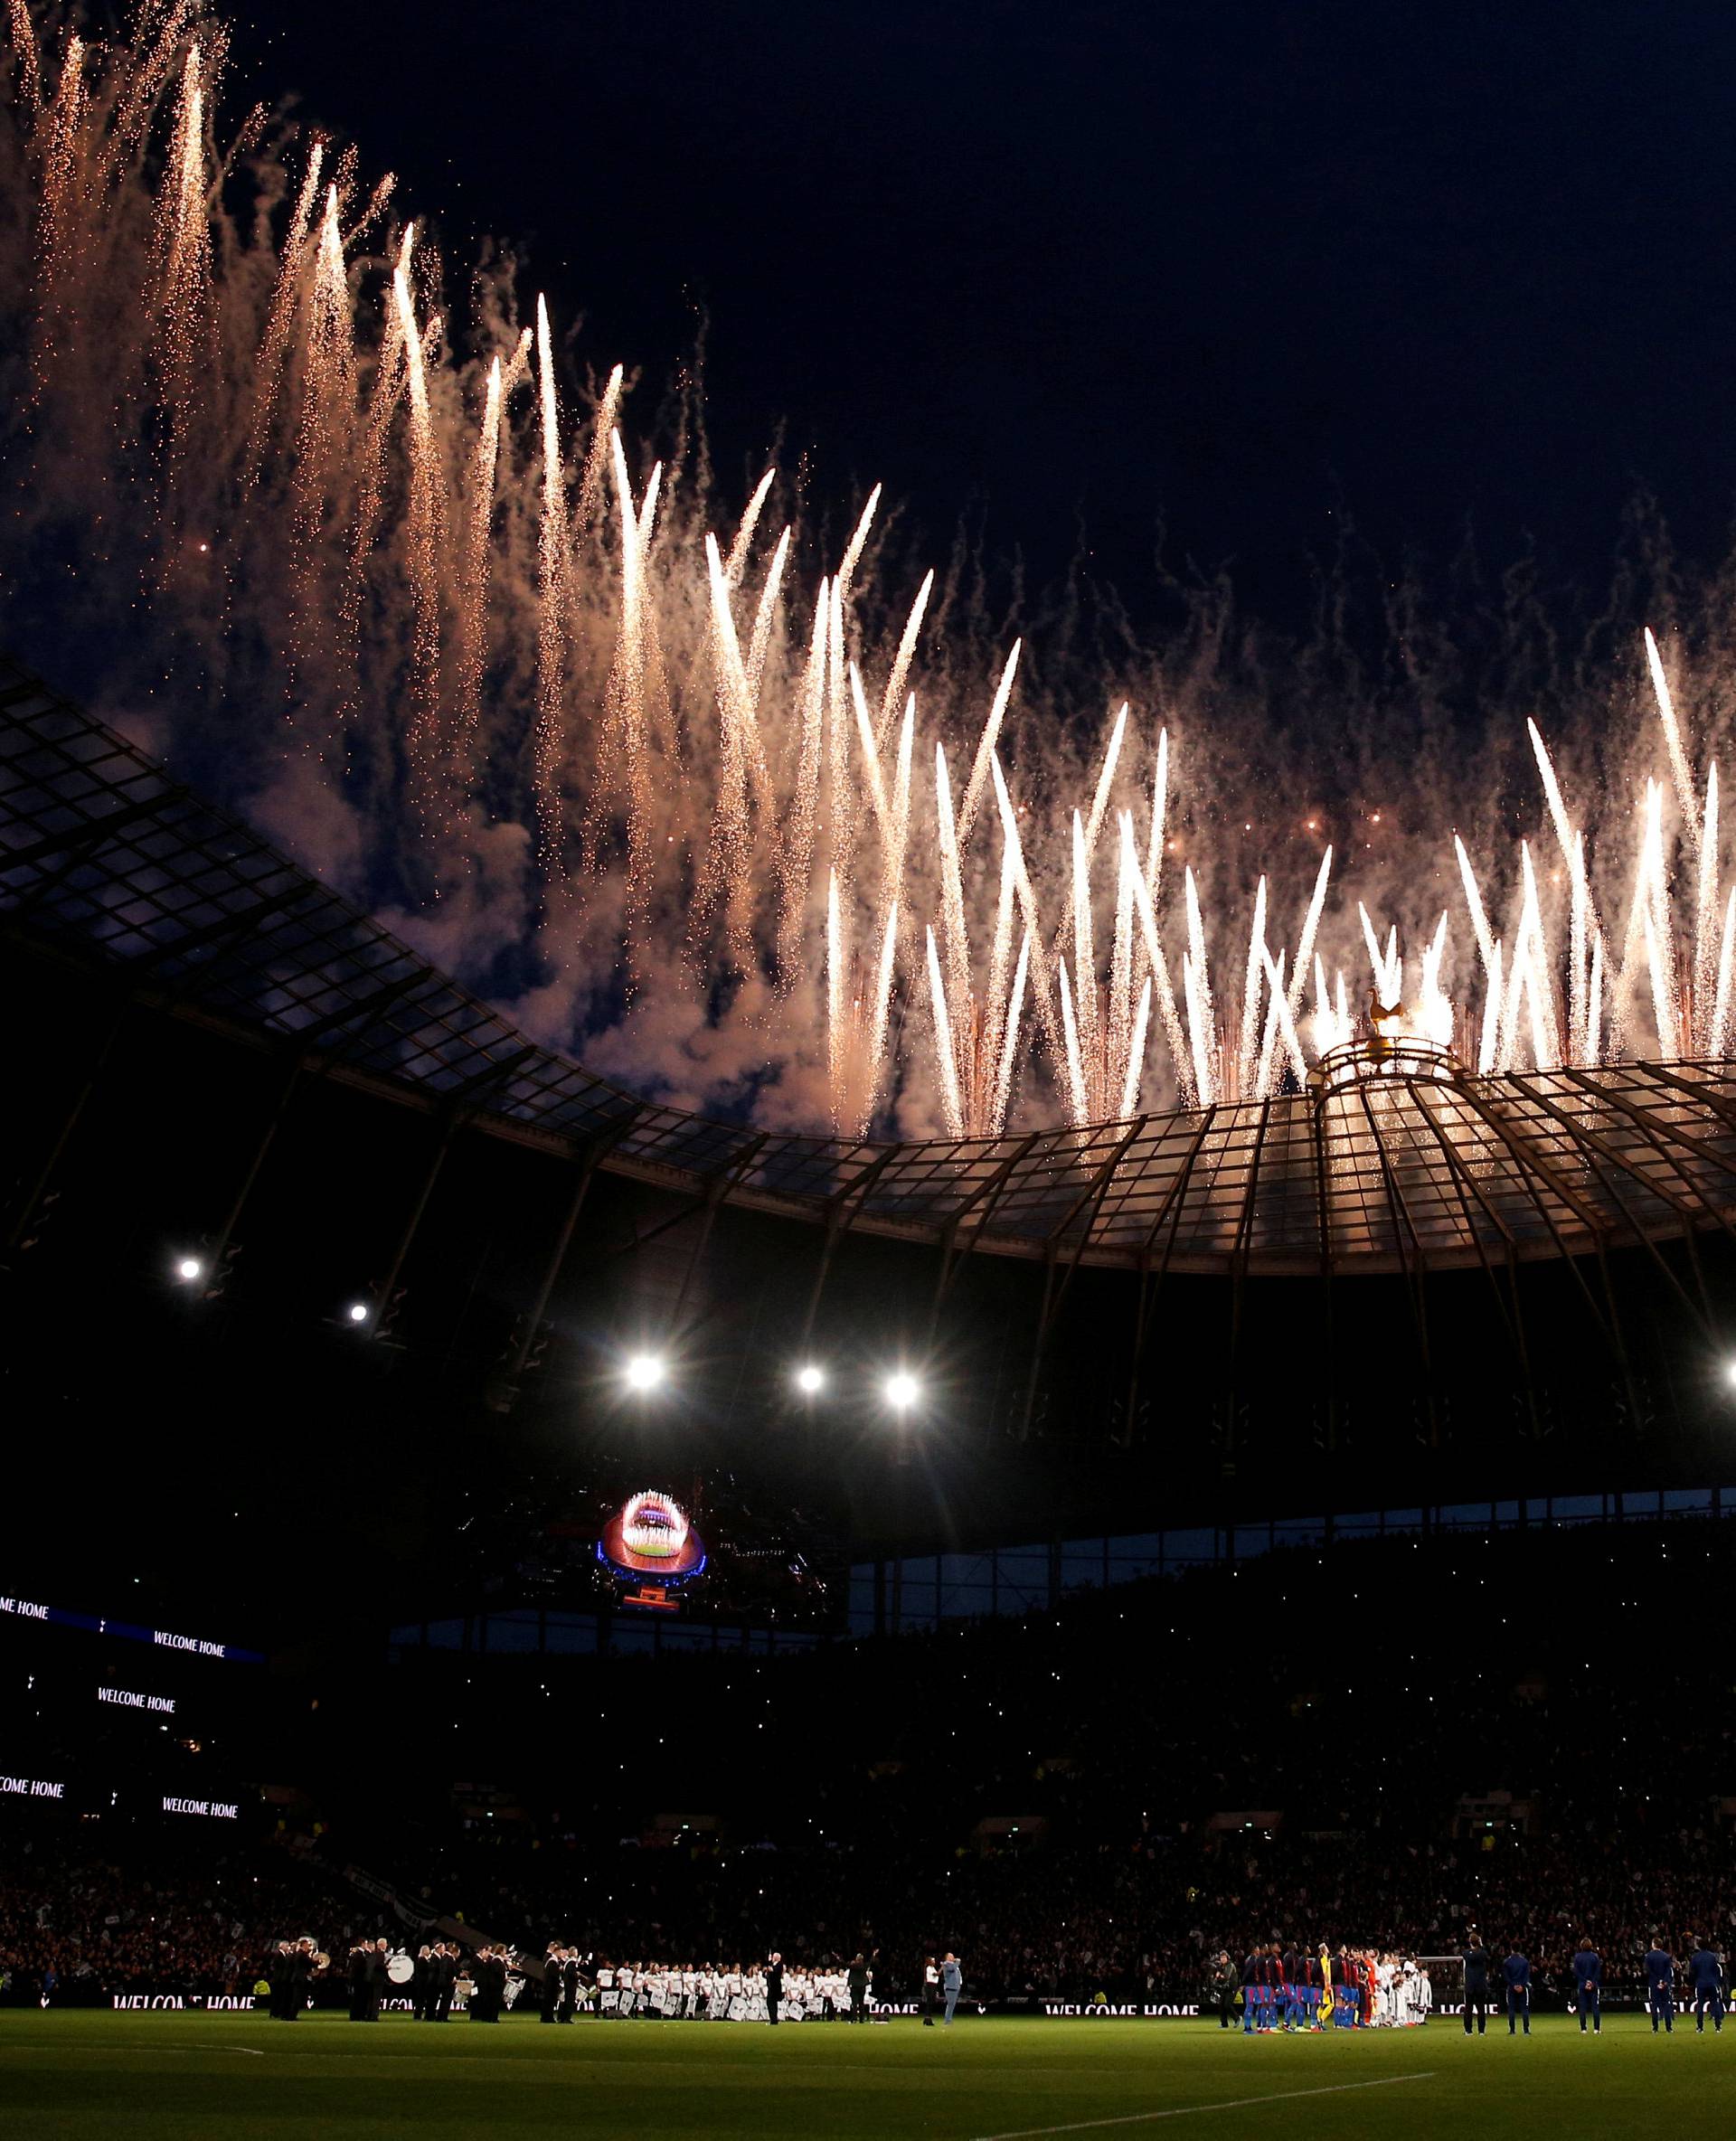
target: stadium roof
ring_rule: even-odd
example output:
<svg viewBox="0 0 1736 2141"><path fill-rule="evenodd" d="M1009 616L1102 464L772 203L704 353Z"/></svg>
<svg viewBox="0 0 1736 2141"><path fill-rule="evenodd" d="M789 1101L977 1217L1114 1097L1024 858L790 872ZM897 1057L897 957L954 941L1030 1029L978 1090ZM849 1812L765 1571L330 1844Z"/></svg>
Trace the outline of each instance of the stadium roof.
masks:
<svg viewBox="0 0 1736 2141"><path fill-rule="evenodd" d="M0 910L10 935L99 961L137 997L262 1044L308 1051L335 1077L647 1183L853 1231L1004 1255L1179 1272L1407 1272L1552 1257L1731 1224L1736 1217L1736 1065L1683 1061L1483 1078L1379 1077L1326 1092L1159 1114L1081 1130L1053 1128L987 1139L888 1143L754 1129L646 1102L540 1046L245 825L175 781L145 753L13 665L0 661Z"/></svg>

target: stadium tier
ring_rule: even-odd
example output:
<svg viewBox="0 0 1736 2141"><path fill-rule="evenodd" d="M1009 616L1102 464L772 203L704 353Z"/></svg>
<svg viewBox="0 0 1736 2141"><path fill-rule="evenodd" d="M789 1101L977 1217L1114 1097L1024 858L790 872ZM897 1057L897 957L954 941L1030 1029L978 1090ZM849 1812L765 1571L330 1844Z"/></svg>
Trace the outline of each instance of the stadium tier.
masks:
<svg viewBox="0 0 1736 2141"><path fill-rule="evenodd" d="M1486 1535L1371 1536L1066 1594L1055 1608L782 1654L555 1657L505 1654L325 1659L288 1674L201 1657L175 1661L95 1630L0 1622L0 1671L33 1671L42 1715L14 1748L62 1797L0 1799L0 1933L20 1998L52 1967L80 1996L245 1995L274 1939L307 1933L330 1956L383 1935L395 1949L449 1932L539 1958L552 1940L640 1968L748 1966L775 1948L806 1972L873 1954L882 1998L915 2002L925 1953L967 1954L973 2000L1010 2014L1050 2004L1201 2007L1218 1951L1322 1943L1420 1957L1456 1957L1468 1928L1533 1959L1543 2008L1566 2004L1572 1949L1589 1931L1605 1957L1612 2006L1638 2004L1651 1936L1731 1938L1736 1752L1721 1643L1701 1639L1695 1600L1727 1599L1736 1555L1731 1518L1651 1517L1536 1524ZM100 1674L175 1696L171 1727L99 1701ZM198 1816L201 1775L245 1775L239 1816ZM315 1994L341 2006L350 1991L341 1970Z"/></svg>

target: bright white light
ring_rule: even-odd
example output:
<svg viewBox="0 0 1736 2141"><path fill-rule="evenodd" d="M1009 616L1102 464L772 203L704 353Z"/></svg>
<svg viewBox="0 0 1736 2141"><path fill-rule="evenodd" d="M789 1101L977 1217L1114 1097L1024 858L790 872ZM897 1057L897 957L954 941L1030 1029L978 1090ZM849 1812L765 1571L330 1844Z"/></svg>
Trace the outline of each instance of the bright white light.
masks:
<svg viewBox="0 0 1736 2141"><path fill-rule="evenodd" d="M200 1259L190 1257L184 1257L177 1260L175 1268L177 1278L184 1281L190 1282L201 1278L204 1267Z"/></svg>
<svg viewBox="0 0 1736 2141"><path fill-rule="evenodd" d="M665 1371L664 1363L654 1355L639 1354L629 1358L626 1369L626 1379L629 1389L637 1391L646 1391L658 1386L665 1380Z"/></svg>
<svg viewBox="0 0 1736 2141"><path fill-rule="evenodd" d="M811 1364L802 1367L797 1372L795 1379L797 1389L805 1395L815 1395L824 1387L825 1376L823 1370Z"/></svg>
<svg viewBox="0 0 1736 2141"><path fill-rule="evenodd" d="M362 1302L356 1302L350 1305L346 1312L348 1319L354 1325L359 1325L367 1321L370 1312L368 1306Z"/></svg>
<svg viewBox="0 0 1736 2141"><path fill-rule="evenodd" d="M915 1377L902 1371L892 1374L886 1381L884 1393L888 1402L896 1410L901 1411L909 1410L920 1401L920 1387Z"/></svg>
<svg viewBox="0 0 1736 2141"><path fill-rule="evenodd" d="M1736 1360L1731 1360L1726 1366L1725 1372L1727 1380L1733 1384L1736 1384Z"/></svg>

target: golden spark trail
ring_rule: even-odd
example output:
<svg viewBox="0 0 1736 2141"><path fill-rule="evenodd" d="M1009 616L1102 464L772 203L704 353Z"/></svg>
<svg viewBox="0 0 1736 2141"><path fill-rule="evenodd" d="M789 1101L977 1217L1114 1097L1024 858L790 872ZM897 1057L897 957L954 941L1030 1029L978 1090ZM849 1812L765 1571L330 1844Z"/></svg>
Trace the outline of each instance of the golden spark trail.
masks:
<svg viewBox="0 0 1736 2141"><path fill-rule="evenodd" d="M314 139L280 258L279 270L257 362L252 426L248 449L247 474L249 482L257 484L277 403L302 288L308 268L307 255L326 154L325 142Z"/></svg>
<svg viewBox="0 0 1736 2141"><path fill-rule="evenodd" d="M441 472L430 411L423 355L423 344L405 269L395 271L392 288L407 367L410 412L410 511L409 534L411 553L412 622L409 738L411 752L427 772L438 743L441 639L440 622Z"/></svg>
<svg viewBox="0 0 1736 2141"><path fill-rule="evenodd" d="M558 878L564 877L563 820L560 791L569 607L566 519L557 396L546 299L539 294L536 305L535 341L542 470L542 516L538 547L539 596L535 718L531 751L540 850L544 863Z"/></svg>
<svg viewBox="0 0 1736 2141"><path fill-rule="evenodd" d="M844 1128L846 1050L844 1016L844 967L845 954L835 869L828 873L826 943L828 1077L834 1128Z"/></svg>
<svg viewBox="0 0 1736 2141"><path fill-rule="evenodd" d="M1187 1046L1156 923L1152 895L1145 877L1136 870L1132 882L1133 896L1151 976L1156 984L1159 1009L1184 1107L1198 1105L1198 1087L1194 1079L1193 1057ZM1134 851L1131 814L1125 814L1120 823L1123 851L1130 856Z"/></svg>
<svg viewBox="0 0 1736 2141"><path fill-rule="evenodd" d="M934 582L935 574L931 569L923 580L912 605L884 688L874 731L877 749L882 748L905 689L921 626Z"/></svg>
<svg viewBox="0 0 1736 2141"><path fill-rule="evenodd" d="M387 307L356 457L360 463L357 503L348 546L348 565L339 605L340 632L347 658L337 710L340 722L355 722L363 713L362 642L363 616L368 601L370 569L383 513L388 475L386 455L392 421L405 384L404 346L398 307ZM408 277L416 237L413 223L403 231L394 271Z"/></svg>
<svg viewBox="0 0 1736 2141"><path fill-rule="evenodd" d="M935 1052L940 1078L940 1092L948 1134L957 1138L964 1135L963 1109L959 1089L951 1026L946 999L946 989L932 925L926 929L927 958L935 1033ZM1064 995L1065 979L1063 972L1062 986Z"/></svg>
<svg viewBox="0 0 1736 2141"><path fill-rule="evenodd" d="M1133 1026L1126 1054L1126 1069L1118 1111L1120 1119L1127 1120L1137 1114L1145 1056L1145 1043L1151 1004L1151 983L1149 976L1144 983L1134 1016Z"/></svg>
<svg viewBox="0 0 1736 2141"><path fill-rule="evenodd" d="M490 363L484 409L478 429L469 482L469 501L459 599L460 637L456 664L458 724L460 742L467 750L473 746L481 722L483 685L487 656L487 607L492 526L505 398L503 366L497 354ZM518 348L521 362L530 339L527 330Z"/></svg>
<svg viewBox="0 0 1736 2141"><path fill-rule="evenodd" d="M1700 854L1692 987L1694 1016L1694 1046L1695 1052L1712 1052L1711 1042L1717 974L1719 906L1718 830L1719 794L1717 761L1708 762Z"/></svg>
<svg viewBox="0 0 1736 2141"><path fill-rule="evenodd" d="M952 810L950 787L944 747L936 743L935 800L941 880L942 931L947 942L947 967L952 1010L961 1021L968 1022L969 987L968 949L959 853Z"/></svg>
<svg viewBox="0 0 1736 2141"><path fill-rule="evenodd" d="M1262 976L1261 955L1265 948L1267 881L1263 874L1258 880L1245 967L1243 996L1236 1060L1239 1095L1242 1098L1252 1097L1256 1078L1255 1038L1260 1016Z"/></svg>
<svg viewBox="0 0 1736 2141"><path fill-rule="evenodd" d="M662 476L662 464L654 466L638 508L635 509L624 452L617 432L612 439L621 529L622 598L617 656L606 691L605 727L625 769L627 835L626 880L629 989L638 987L647 953L653 874L652 826L646 687L648 665L648 558ZM742 852L731 845L727 854L726 935L739 969L750 962L751 882ZM746 730L751 731L751 709L740 706L746 687L725 600L723 617L731 657L729 688ZM751 734L743 733L739 740L743 758L751 756Z"/></svg>
<svg viewBox="0 0 1736 2141"><path fill-rule="evenodd" d="M958 836L961 842L967 842L981 799L984 785L993 765L1021 654L1022 642L1015 640L1005 662L977 748L958 818Z"/></svg>
<svg viewBox="0 0 1736 2141"><path fill-rule="evenodd" d="M1713 1057L1721 1058L1729 1052L1731 1042L1732 979L1736 976L1736 887L1732 887L1726 902L1718 961L1714 1004L1707 1049Z"/></svg>
<svg viewBox="0 0 1736 2141"><path fill-rule="evenodd" d="M1331 875L1334 854L1333 847L1328 844L1322 857L1297 945L1295 967L1291 976L1286 1007L1292 1032L1298 1018L1314 957L1315 946Z"/></svg>
<svg viewBox="0 0 1736 2141"><path fill-rule="evenodd" d="M21 77L21 89L24 102L33 109L42 103L42 92L39 57L33 24L29 11L28 0L8 0L8 12L11 37Z"/></svg>
<svg viewBox="0 0 1736 2141"><path fill-rule="evenodd" d="M750 498L722 569L727 586L732 593L740 585L750 553L754 533L777 473L775 467L766 470Z"/></svg>
<svg viewBox="0 0 1736 2141"><path fill-rule="evenodd" d="M1645 628L1644 638L1652 684L1666 740L1667 750L1684 827L1692 849L1697 856L1702 839L1695 804L1695 786L1686 755L1673 700L1655 637L1648 627Z"/></svg>
<svg viewBox="0 0 1736 2141"><path fill-rule="evenodd" d="M816 833L830 609L829 582L822 580L814 609L807 660L797 693L798 761L795 788L778 847L779 911L776 953L778 988L786 999L796 986L801 968L806 906L809 893Z"/></svg>
<svg viewBox="0 0 1736 2141"><path fill-rule="evenodd" d="M1031 947L1031 936L1027 931L1023 937L1002 1031L999 1064L995 1081L993 1103L984 1134L998 1137L1004 1127L1017 1061L1017 1051Z"/></svg>
<svg viewBox="0 0 1736 2141"><path fill-rule="evenodd" d="M157 283L155 344L162 383L163 406L169 420L169 453L172 465L190 449L190 432L200 410L200 386L212 358L210 222L206 212L205 85L201 49L196 42L190 46L183 70L170 159L159 206L158 245L160 265ZM175 530L167 531L173 546Z"/></svg>
<svg viewBox="0 0 1736 2141"><path fill-rule="evenodd" d="M1204 931L1194 872L1191 864L1184 871L1188 942L1184 966L1184 994L1189 1015L1189 1036L1198 1104L1210 1105L1218 1098L1212 1064L1216 1043L1215 1026L1208 976Z"/></svg>

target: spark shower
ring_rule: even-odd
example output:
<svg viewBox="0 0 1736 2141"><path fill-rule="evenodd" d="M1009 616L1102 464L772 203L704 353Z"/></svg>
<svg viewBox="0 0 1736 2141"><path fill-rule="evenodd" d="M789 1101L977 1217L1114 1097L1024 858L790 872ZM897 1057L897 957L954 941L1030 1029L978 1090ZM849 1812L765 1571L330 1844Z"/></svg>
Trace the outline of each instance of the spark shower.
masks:
<svg viewBox="0 0 1736 2141"><path fill-rule="evenodd" d="M1340 809L1340 846L1278 749L1256 812L1214 786L1207 717L1173 688L1070 706L1028 681L1042 647L963 626L958 574L900 577L878 489L831 533L805 521L775 465L726 518L692 396L660 419L661 458L634 437L626 371L580 375L542 297L521 322L511 262L476 276L471 316L454 325L433 239L349 148L260 108L220 134L226 32L198 0L145 0L126 35L105 43L10 0L8 304L24 324L5 461L36 585L77 586L70 614L152 647L160 692L136 687L121 715L172 744L190 679L255 778L255 813L351 882L401 887L399 926L459 971L517 952L514 1009L550 1037L583 1043L595 1066L857 1136L882 1125L980 1137L1057 1111L1075 1124L1285 1090L1361 1025L1369 994L1482 1072L1729 1050L1736 896L1722 865L1716 758L1694 759L1677 665L1645 633L1643 712L1626 714L1618 779L1560 775L1543 727L1522 713L1533 761L1530 836L1409 824L1400 867L1372 868L1373 809Z"/></svg>

